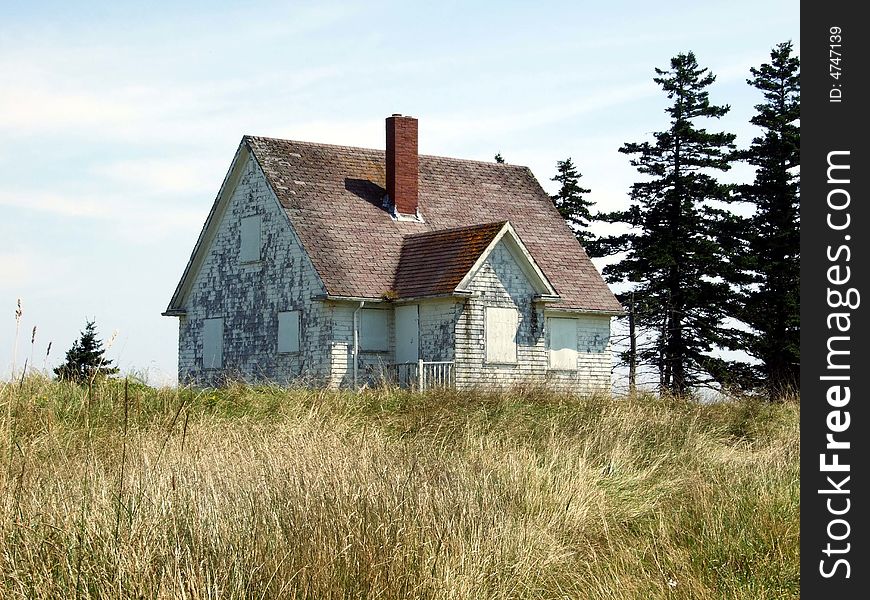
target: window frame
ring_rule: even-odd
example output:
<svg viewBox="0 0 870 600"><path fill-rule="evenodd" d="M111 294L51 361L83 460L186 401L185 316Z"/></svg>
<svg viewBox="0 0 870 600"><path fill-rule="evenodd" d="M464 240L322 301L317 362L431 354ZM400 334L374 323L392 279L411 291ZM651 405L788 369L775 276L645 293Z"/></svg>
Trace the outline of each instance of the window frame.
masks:
<svg viewBox="0 0 870 600"><path fill-rule="evenodd" d="M385 353L390 351L390 320L391 310L372 308L360 308L359 327L359 348L360 352L383 352ZM379 320L383 318L383 342L382 346L370 344L371 336L371 329L365 325L376 313ZM378 342L382 338L376 338Z"/></svg>
<svg viewBox="0 0 870 600"><path fill-rule="evenodd" d="M224 364L223 358L224 340L224 317L211 317L203 319L201 332L202 350L202 355L201 357L203 369L214 371L222 369ZM207 353L217 357L218 360L212 360L207 363ZM210 326L215 323L219 324L217 332L213 331ZM212 353L210 347L216 345L216 350ZM213 341L210 336L216 336Z"/></svg>
<svg viewBox="0 0 870 600"><path fill-rule="evenodd" d="M578 349L579 343L578 319L565 316L549 316L547 319L547 341L548 369L552 370L567 371L578 371L578 366L580 353ZM567 346L554 350L553 343L556 326L555 322L566 322L570 321L573 328L573 347ZM562 366L562 364L554 364L554 352L558 352L569 349L571 353L573 366Z"/></svg>
<svg viewBox="0 0 870 600"><path fill-rule="evenodd" d="M258 214L253 214L241 218L239 229L239 260L241 264L247 264L256 263L262 260L262 215ZM254 251L256 247L256 258ZM256 222L256 226L251 225Z"/></svg>
<svg viewBox="0 0 870 600"><path fill-rule="evenodd" d="M300 352L301 346L301 310L286 310L278 312L277 343L277 354L295 354ZM295 331L295 336L287 338L286 336L291 334ZM291 327L289 331L284 328ZM284 331L284 336L281 335Z"/></svg>
<svg viewBox="0 0 870 600"><path fill-rule="evenodd" d="M516 366L519 362L518 351L519 342L518 338L519 336L520 312L515 306L511 307L495 305L487 305L484 310L484 363L492 365ZM491 349L490 336L495 333L493 330L493 325L490 321L490 314L494 315L497 313L492 311L502 311L501 314L505 315L509 310L514 317L515 327L513 334L513 346L512 359L507 356L492 356ZM505 348L509 345L505 343Z"/></svg>

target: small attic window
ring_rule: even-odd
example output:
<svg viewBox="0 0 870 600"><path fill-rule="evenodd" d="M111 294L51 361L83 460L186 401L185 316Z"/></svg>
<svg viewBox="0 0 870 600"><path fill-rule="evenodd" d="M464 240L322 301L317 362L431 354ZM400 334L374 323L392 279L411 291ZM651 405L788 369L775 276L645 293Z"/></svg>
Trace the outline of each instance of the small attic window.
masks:
<svg viewBox="0 0 870 600"><path fill-rule="evenodd" d="M260 215L253 215L241 219L240 224L240 247L239 258L240 262L256 262L261 260L261 233L262 219Z"/></svg>

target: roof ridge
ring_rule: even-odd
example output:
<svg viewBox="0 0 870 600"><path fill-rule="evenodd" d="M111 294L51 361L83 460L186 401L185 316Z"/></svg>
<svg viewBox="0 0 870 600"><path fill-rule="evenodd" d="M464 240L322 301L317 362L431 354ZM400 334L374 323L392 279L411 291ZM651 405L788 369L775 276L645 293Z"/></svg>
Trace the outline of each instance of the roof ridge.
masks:
<svg viewBox="0 0 870 600"><path fill-rule="evenodd" d="M315 142L282 138L278 138L266 136L260 136L245 134L243 136L243 140L251 139L252 140L263 140L277 142L288 142L308 146L327 146L331 148L336 148L352 150L360 150L370 152L386 152L383 150L354 146L327 143L323 142Z"/></svg>
<svg viewBox="0 0 870 600"><path fill-rule="evenodd" d="M500 230L505 224L509 223L509 220L502 220L483 223L453 227L442 228L421 232L404 235L402 240L408 240L412 238L417 239L428 236L443 235L449 233L460 232L460 231L490 227L496 228Z"/></svg>
<svg viewBox="0 0 870 600"><path fill-rule="evenodd" d="M244 134L243 141L248 139L290 143L308 146L326 146L332 148L372 152L385 153L385 149L346 145L321 142L316 142L275 137ZM460 158L434 154L419 154L418 157L433 158L459 162L479 164L501 168L529 169L529 166L507 163L501 163L490 161L476 159Z"/></svg>
<svg viewBox="0 0 870 600"><path fill-rule="evenodd" d="M528 169L528 166L508 163L501 163L490 161L475 159L460 158L438 155L420 154L421 157L441 159L453 161L478 164L501 168Z"/></svg>

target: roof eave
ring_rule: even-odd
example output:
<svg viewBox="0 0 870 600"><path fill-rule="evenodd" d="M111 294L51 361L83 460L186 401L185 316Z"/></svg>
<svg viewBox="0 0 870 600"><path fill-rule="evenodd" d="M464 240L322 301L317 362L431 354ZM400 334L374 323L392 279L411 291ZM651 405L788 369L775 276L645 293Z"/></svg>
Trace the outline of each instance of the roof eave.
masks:
<svg viewBox="0 0 870 600"><path fill-rule="evenodd" d="M556 306L547 310L550 312L566 313L577 314L586 314L604 316L623 316L627 314L624 310L602 309L578 308Z"/></svg>
<svg viewBox="0 0 870 600"><path fill-rule="evenodd" d="M388 301L386 298L380 297L349 296L345 295L326 294L321 294L319 295L313 296L313 300L326 301L353 302L384 303Z"/></svg>
<svg viewBox="0 0 870 600"><path fill-rule="evenodd" d="M418 296L402 297L397 298L394 302L399 303L406 303L427 300L431 300L455 298L464 299L469 298L473 296L473 292L454 290L456 291L446 293L425 295Z"/></svg>
<svg viewBox="0 0 870 600"><path fill-rule="evenodd" d="M312 297L316 300L323 301L351 302L384 303L395 303L399 304L429 300L451 298L460 298L464 299L473 296L472 292L456 291L445 293L415 296L399 297L394 298L383 296L377 297L352 296L329 294L320 295Z"/></svg>

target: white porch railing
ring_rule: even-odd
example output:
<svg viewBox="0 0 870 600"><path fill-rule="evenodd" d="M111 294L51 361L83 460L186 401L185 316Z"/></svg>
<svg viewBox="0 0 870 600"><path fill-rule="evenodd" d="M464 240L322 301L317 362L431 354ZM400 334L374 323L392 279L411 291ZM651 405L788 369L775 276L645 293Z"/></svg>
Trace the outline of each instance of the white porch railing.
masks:
<svg viewBox="0 0 870 600"><path fill-rule="evenodd" d="M385 382L422 391L433 388L446 387L453 387L455 383L454 361L426 361L420 360L416 362L383 365L382 377Z"/></svg>

